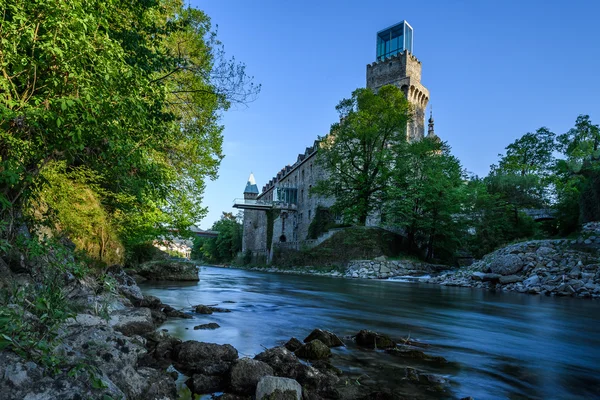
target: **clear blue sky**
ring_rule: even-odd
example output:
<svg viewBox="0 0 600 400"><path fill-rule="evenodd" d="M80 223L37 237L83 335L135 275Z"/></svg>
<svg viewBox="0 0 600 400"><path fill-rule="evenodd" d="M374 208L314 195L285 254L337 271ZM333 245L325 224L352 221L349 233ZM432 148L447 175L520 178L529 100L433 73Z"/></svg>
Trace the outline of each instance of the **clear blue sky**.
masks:
<svg viewBox="0 0 600 400"><path fill-rule="evenodd" d="M326 134L337 116L334 106L356 88L365 86L366 65L375 60L375 33L404 19L414 27L414 54L423 64L422 83L429 89L434 112L436 133L451 145L453 152L469 172L484 176L507 145L525 133L545 125L557 134L567 132L579 114L588 114L596 124L600 121L600 0L487 1L483 0L459 1L437 0L422 1L280 0L192 0L190 4L206 12L218 28L218 35L229 55L246 64L248 73L263 87L258 99L247 107L228 111L223 116L225 158L221 165L218 180L207 184L204 202L210 213L200 224L206 230L225 211L230 211L233 198L241 197L249 173L253 172L260 188L283 167L294 162L297 156L319 136Z"/></svg>

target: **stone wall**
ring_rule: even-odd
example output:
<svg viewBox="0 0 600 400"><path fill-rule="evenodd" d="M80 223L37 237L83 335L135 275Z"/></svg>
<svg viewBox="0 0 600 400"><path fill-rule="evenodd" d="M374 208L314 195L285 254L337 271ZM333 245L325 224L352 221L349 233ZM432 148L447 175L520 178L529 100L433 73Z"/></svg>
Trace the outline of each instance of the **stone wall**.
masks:
<svg viewBox="0 0 600 400"><path fill-rule="evenodd" d="M395 85L403 91L407 99L414 106L414 112L412 120L407 124L407 140L412 141L420 140L424 137L425 123L425 110L429 100L429 92L421 83L421 78L422 66L420 61L412 54L406 51L381 61L367 65L366 80L367 78L367 87L376 91L381 87L388 84Z"/></svg>
<svg viewBox="0 0 600 400"><path fill-rule="evenodd" d="M244 213L243 229L242 252L249 250L254 253L263 253L267 251L267 216L265 211L255 210L245 210Z"/></svg>

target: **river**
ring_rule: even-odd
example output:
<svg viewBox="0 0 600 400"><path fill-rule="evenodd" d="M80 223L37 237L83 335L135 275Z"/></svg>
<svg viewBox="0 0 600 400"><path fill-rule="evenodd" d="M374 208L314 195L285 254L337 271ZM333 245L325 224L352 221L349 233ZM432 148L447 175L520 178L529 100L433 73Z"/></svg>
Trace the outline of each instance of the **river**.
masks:
<svg viewBox="0 0 600 400"><path fill-rule="evenodd" d="M457 397L472 396L476 399L585 399L600 398L600 301L565 298L556 298L510 293L496 293L472 289L390 281L337 279L328 277L266 273L202 266L198 283L153 282L140 284L144 294L154 295L173 307L189 310L192 305L203 304L229 308L232 312L196 316L192 319L170 319L162 327L181 339L233 345L242 356L251 357L269 347L281 344L293 336L301 340L315 328L330 330L341 336L353 335L363 328L387 334L396 339L409 337L430 344L426 353L441 356L460 366L444 373L452 383L452 395ZM222 328L215 330L193 330L195 325L216 321Z"/></svg>

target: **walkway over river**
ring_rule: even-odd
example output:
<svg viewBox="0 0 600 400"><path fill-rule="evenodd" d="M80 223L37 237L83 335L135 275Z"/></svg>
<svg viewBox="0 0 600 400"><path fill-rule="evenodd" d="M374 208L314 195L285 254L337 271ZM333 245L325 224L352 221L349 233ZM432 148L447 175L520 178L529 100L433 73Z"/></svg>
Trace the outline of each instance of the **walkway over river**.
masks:
<svg viewBox="0 0 600 400"><path fill-rule="evenodd" d="M163 327L180 338L234 345L242 356L253 356L264 349L281 343L293 336L303 339L314 327L328 329L341 336L352 335L365 328L388 334L396 338L409 336L432 345L426 351L433 355L440 355L460 365L446 373L452 383L452 394L457 398L472 396L477 399L600 399L600 301L565 298L554 298L508 293L493 293L470 289L388 281L334 279L325 277L273 274L207 267L202 267L200 283L153 283L140 285L145 293L155 295L174 307L189 309L194 304L217 304L229 308L234 312L195 317L190 320L169 320ZM222 328L214 331L193 330L194 325L216 321ZM368 360L374 353L366 351L358 355Z"/></svg>

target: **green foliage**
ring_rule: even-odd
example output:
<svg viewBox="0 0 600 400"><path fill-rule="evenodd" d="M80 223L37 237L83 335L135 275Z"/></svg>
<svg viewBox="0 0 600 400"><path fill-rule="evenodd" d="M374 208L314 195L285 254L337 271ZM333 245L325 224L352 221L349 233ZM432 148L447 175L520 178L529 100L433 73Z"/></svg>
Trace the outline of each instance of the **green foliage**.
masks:
<svg viewBox="0 0 600 400"><path fill-rule="evenodd" d="M13 286L9 293L4 293L5 297L0 308L0 348L8 348L25 358L31 359L52 370L56 371L62 359L53 352L60 325L69 317L73 316L63 288L65 287L65 279L68 275L79 279L87 273L86 267L74 259L72 252L69 248L55 241L43 241L36 239L20 239L18 243L19 249L25 260L32 264L35 271L34 282L27 286Z"/></svg>
<svg viewBox="0 0 600 400"><path fill-rule="evenodd" d="M7 237L14 236L20 211L25 200L39 187L40 173L50 163L64 162L67 177L84 166L107 194L100 200L115 224L124 227L119 233L120 239L127 248L148 242L172 227L182 232L206 213L201 204L205 178L215 178L222 155L222 128L219 124L220 111L228 108L231 104L250 100L259 90L245 75L244 66L224 58L222 47L211 30L209 18L201 11L185 7L180 0L122 2L118 0L78 0L57 2L5 0L0 23L0 39L4 45L0 54L0 168L0 199L2 219L8 221ZM73 190L89 191L90 185L85 185Z"/></svg>
<svg viewBox="0 0 600 400"><path fill-rule="evenodd" d="M503 174L515 174L523 176L528 175L547 176L552 168L554 163L554 158L553 153L556 149L555 140L555 134L544 127L538 129L535 133L527 133L506 147L506 156L499 155L501 158L497 167L493 165L492 169L498 171Z"/></svg>
<svg viewBox="0 0 600 400"><path fill-rule="evenodd" d="M581 223L600 220L600 206L598 202L600 195L600 188L598 184L598 177L600 173L600 129L598 125L593 125L588 115L581 115L576 120L575 127L557 138L559 146L564 158L557 161L554 171L553 182L556 189L556 202L555 207L558 213L559 221L559 229L562 234L568 234L576 230Z"/></svg>
<svg viewBox="0 0 600 400"><path fill-rule="evenodd" d="M449 146L432 139L425 139L402 146L394 162L395 166L391 173L391 181L387 194L388 198L385 204L386 223L400 228L407 234L408 248L412 253L422 249L425 257L431 259L435 257L449 259L459 244L463 228L461 216L464 191L464 173L459 161L450 154Z"/></svg>
<svg viewBox="0 0 600 400"><path fill-rule="evenodd" d="M214 263L231 262L241 250L242 246L242 232L243 228L237 217L230 213L224 212L220 220L216 221L212 226L211 230L219 232L217 238L195 238L192 253L192 257Z"/></svg>
<svg viewBox="0 0 600 400"><path fill-rule="evenodd" d="M317 161L329 174L327 180L319 182L312 189L313 193L334 197L336 201L331 211L342 216L346 222L354 222L365 226L367 216L381 205L395 157L395 147L406 141L406 126L410 117L411 107L401 90L396 87L389 85L380 88L376 95L371 89L358 89L353 92L351 98L342 100L336 108L340 116L340 122L332 125L329 135L320 139L320 146L317 156Z"/></svg>
<svg viewBox="0 0 600 400"><path fill-rule="evenodd" d="M114 220L102 203L106 200L107 192L101 188L99 178L91 171L83 167L73 168L68 171L64 162L47 164L40 174L41 178L41 187L35 191L36 196L32 198L30 209L31 218L42 224L55 234L67 236L76 244L78 250L85 252L90 258L98 260L105 264L122 263L124 251L118 237L118 231L115 227Z"/></svg>
<svg viewBox="0 0 600 400"><path fill-rule="evenodd" d="M317 206L315 211L315 215L308 228L308 239L316 239L322 234L326 232L330 229L336 226L336 222L334 217L328 208L321 206Z"/></svg>
<svg viewBox="0 0 600 400"><path fill-rule="evenodd" d="M484 179L472 178L467 184L465 188L464 214L466 218L467 231L471 234L465 234L464 245L475 256L480 257L506 244L517 240L531 238L537 233L534 221L529 217L513 207L501 194L491 192Z"/></svg>

